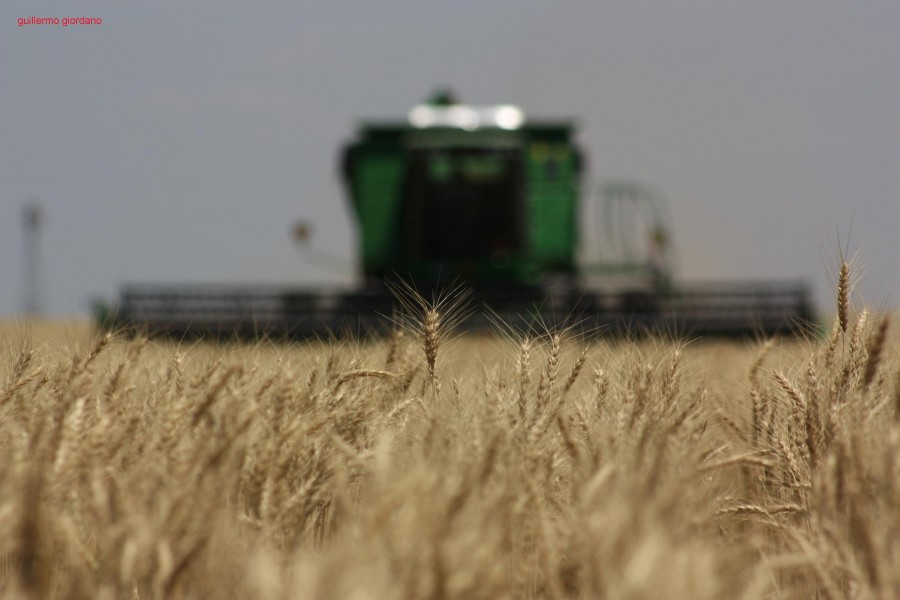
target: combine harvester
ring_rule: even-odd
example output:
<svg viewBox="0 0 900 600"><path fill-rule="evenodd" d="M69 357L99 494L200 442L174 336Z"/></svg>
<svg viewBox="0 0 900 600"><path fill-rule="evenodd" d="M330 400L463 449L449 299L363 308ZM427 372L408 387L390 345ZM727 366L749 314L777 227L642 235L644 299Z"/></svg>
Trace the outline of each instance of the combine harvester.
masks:
<svg viewBox="0 0 900 600"><path fill-rule="evenodd" d="M403 280L429 299L452 287L468 290L470 311L462 326L467 329L482 329L498 318L516 327L570 327L591 332L654 332L732 336L803 333L812 319L809 288L802 281L686 284L672 278L671 239L659 198L637 183L609 183L590 194L583 182L584 160L573 139L575 130L570 121L527 121L519 108L511 105L480 107L458 104L446 93L410 110L407 122L363 123L356 139L343 153L341 170L348 197L359 224L359 258L363 280L354 289L323 290L319 287L128 285L115 306L97 312L103 327L135 328L176 337L254 338L259 336L296 338L386 331L397 302L390 283ZM580 237L593 246L589 251L579 244ZM301 225L298 238L308 233Z"/></svg>

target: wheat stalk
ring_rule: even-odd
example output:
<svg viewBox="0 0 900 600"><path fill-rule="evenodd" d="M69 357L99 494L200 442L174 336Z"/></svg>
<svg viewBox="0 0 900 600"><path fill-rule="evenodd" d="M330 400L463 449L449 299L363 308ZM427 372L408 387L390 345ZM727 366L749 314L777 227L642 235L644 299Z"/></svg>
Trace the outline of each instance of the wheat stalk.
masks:
<svg viewBox="0 0 900 600"><path fill-rule="evenodd" d="M879 364L882 358L890 320L889 315L884 315L874 333L870 336L867 351L867 358L862 383L864 389L868 389L874 378Z"/></svg>
<svg viewBox="0 0 900 600"><path fill-rule="evenodd" d="M848 261L844 260L841 265L838 281L837 300L837 313L839 326L841 331L846 335L849 321L849 299L850 287L849 274L850 274Z"/></svg>
<svg viewBox="0 0 900 600"><path fill-rule="evenodd" d="M437 370L437 360L440 347L450 341L457 327L468 315L468 292L459 287L451 287L438 295L431 301L426 300L414 287L404 282L388 284L402 309L395 315L396 325L411 332L419 342L424 355L427 381L435 394L439 393L440 387Z"/></svg>

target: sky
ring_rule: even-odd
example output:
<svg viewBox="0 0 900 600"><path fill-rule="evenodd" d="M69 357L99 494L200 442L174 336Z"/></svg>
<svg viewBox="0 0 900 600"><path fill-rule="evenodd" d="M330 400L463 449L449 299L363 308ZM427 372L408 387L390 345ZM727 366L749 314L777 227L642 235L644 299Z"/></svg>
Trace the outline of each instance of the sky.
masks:
<svg viewBox="0 0 900 600"><path fill-rule="evenodd" d="M805 279L813 285L820 311L829 313L841 256L853 257L859 303L881 308L900 303L900 3L894 1L806 0L689 0L404 2L175 0L3 0L0 17L0 315L11 316L23 309L24 257L22 207L36 197L45 215L40 241L38 280L44 310L51 315L88 315L93 298L112 300L126 282L345 283L354 279L357 231L338 177L338 154L363 119L399 119L437 88L447 86L472 104L515 103L532 117L574 117L590 166L588 181L636 180L666 192L681 278L688 280ZM313 224L313 244L334 260L314 260L298 251L289 232L299 219ZM101 17L101 25L18 25L17 19L31 17Z"/></svg>

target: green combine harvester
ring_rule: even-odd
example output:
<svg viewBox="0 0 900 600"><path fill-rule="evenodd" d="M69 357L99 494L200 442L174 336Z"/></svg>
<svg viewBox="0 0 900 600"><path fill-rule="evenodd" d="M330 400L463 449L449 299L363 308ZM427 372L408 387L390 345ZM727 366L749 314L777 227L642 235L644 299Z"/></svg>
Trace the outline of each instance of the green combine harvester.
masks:
<svg viewBox="0 0 900 600"><path fill-rule="evenodd" d="M585 161L574 139L575 127L571 121L530 121L516 105L478 107L461 104L444 92L412 109L406 121L361 124L356 140L343 151L341 171L347 195L358 222L361 280L356 288L326 290L319 287L128 285L115 306L101 311L97 318L107 327L133 328L176 337L307 337L387 331L398 303L390 283L403 281L429 299L456 288L468 292L470 312L461 327L476 330L500 319L514 327L568 327L590 332L633 333L655 332L731 336L789 334L804 331L811 320L810 292L803 282L738 282L685 285L673 279L672 243L660 201L644 185L612 182L590 192L584 180ZM301 225L296 236L303 239L309 231Z"/></svg>

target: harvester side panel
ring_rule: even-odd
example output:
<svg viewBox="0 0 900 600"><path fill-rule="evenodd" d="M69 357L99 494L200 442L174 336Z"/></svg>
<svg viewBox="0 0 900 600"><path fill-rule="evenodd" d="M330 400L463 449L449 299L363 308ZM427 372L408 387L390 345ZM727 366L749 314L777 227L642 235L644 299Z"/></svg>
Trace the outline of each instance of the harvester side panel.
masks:
<svg viewBox="0 0 900 600"><path fill-rule="evenodd" d="M400 204L405 170L404 157L398 150L374 149L363 147L359 153L352 172L352 188L359 222L360 240L363 268L366 273L383 271L393 263L397 248Z"/></svg>
<svg viewBox="0 0 900 600"><path fill-rule="evenodd" d="M577 245L576 209L579 172L576 168L573 149L566 130L564 135L546 136L533 136L528 148L526 172L531 245L530 252L538 272L551 271L573 271L575 266L575 249Z"/></svg>

